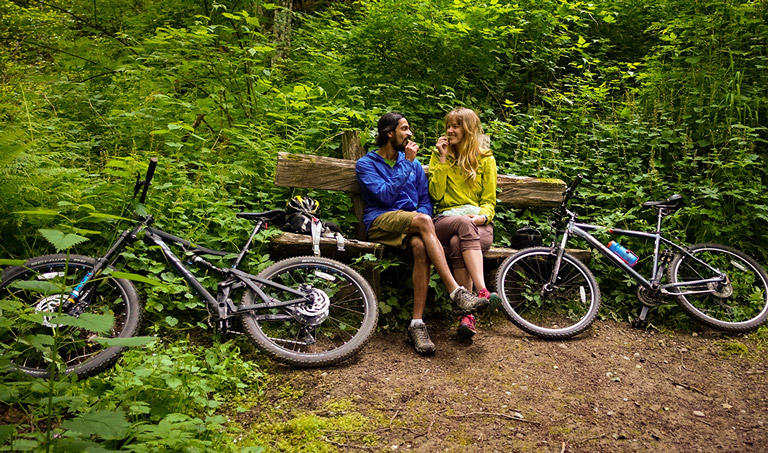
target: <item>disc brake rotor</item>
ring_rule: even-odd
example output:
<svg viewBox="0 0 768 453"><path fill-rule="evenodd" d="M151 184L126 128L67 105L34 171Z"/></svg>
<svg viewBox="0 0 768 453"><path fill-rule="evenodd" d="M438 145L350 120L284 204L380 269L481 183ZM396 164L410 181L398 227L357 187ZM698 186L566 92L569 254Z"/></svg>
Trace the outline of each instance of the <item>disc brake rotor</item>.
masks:
<svg viewBox="0 0 768 453"><path fill-rule="evenodd" d="M41 299L35 306L35 313L57 313L62 300L66 296L59 294L57 295L52 295ZM49 322L51 317L47 316L43 316L43 325L52 329L53 325Z"/></svg>
<svg viewBox="0 0 768 453"><path fill-rule="evenodd" d="M325 292L318 289L312 289L308 296L310 300L306 303L298 306L295 311L295 316L304 324L308 326L316 326L322 323L329 316L330 300L328 296Z"/></svg>

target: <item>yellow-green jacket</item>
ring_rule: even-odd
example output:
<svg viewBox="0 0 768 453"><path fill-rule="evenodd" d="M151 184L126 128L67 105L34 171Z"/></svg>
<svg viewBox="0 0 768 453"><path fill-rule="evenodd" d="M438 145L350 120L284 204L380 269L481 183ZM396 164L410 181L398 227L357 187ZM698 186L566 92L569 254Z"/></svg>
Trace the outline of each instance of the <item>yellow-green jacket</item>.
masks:
<svg viewBox="0 0 768 453"><path fill-rule="evenodd" d="M436 148L431 155L429 166L429 194L434 202L435 214L437 215L447 210L464 205L472 205L480 208L478 215L487 215L489 222L495 215L497 177L497 170L495 158L490 156L480 158L474 187L470 187L471 183L467 181L460 168L449 155L444 163L439 162L439 152Z"/></svg>

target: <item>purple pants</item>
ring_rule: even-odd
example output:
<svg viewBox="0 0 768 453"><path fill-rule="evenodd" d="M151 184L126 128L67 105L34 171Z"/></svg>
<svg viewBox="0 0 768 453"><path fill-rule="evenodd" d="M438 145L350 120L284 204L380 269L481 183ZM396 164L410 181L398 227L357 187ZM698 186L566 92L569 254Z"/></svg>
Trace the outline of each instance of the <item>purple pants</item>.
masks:
<svg viewBox="0 0 768 453"><path fill-rule="evenodd" d="M490 224L479 226L475 225L468 216L442 216L434 218L435 231L438 238L443 246L448 263L454 268L466 268L461 251L468 250L481 250L484 252L489 249L493 241L493 228Z"/></svg>

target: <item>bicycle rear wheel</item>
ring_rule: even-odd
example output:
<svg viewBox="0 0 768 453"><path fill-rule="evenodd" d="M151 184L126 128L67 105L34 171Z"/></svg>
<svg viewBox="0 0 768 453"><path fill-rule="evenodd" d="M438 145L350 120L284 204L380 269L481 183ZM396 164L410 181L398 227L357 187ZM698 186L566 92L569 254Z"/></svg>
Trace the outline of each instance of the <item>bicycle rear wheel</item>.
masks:
<svg viewBox="0 0 768 453"><path fill-rule="evenodd" d="M275 359L294 366L323 366L342 362L358 352L367 342L375 329L378 316L377 302L373 290L365 279L353 269L337 261L325 258L308 256L290 258L276 263L263 271L259 276L290 288L312 293L314 304L304 303L252 312L242 317L244 327L248 335L262 351ZM275 287L262 285L261 289L271 298L281 301L297 297ZM252 291L246 291L241 302L245 305L260 303L259 297Z"/></svg>
<svg viewBox="0 0 768 453"><path fill-rule="evenodd" d="M731 247L715 244L697 244L690 247L689 251L693 257L678 253L671 263L668 274L671 283L681 283L712 278L716 276L704 263L726 274L728 279L725 284L709 283L679 286L675 291L709 291L702 294L680 294L676 296L679 305L691 316L709 327L730 332L743 332L753 330L765 322L768 317L768 276L763 268L753 259L742 252Z"/></svg>
<svg viewBox="0 0 768 453"><path fill-rule="evenodd" d="M554 285L550 285L556 259L550 248L531 248L522 250L506 259L499 268L497 276L497 290L502 300L502 308L509 319L522 330L545 339L556 340L569 338L579 334L589 327L597 315L600 304L600 292L594 276L585 265L569 254L563 256Z"/></svg>
<svg viewBox="0 0 768 453"><path fill-rule="evenodd" d="M61 302L67 299L72 290L93 267L97 261L93 258L76 255L47 255L30 259L23 266L7 269L0 284L0 296L2 315L0 319L0 354L11 361L10 367L35 377L48 378L51 373L51 354L54 332L58 338L56 351L60 367L55 367L55 373L67 374L73 373L81 377L93 375L111 366L124 351L124 347L106 347L95 341L95 337L116 338L134 337L139 328L141 317L141 306L139 296L133 284L128 280L103 276L97 277L84 314L107 315L113 317L113 326L105 332L96 332L87 327L87 316L80 316L80 326L71 320L66 324L55 323Z"/></svg>

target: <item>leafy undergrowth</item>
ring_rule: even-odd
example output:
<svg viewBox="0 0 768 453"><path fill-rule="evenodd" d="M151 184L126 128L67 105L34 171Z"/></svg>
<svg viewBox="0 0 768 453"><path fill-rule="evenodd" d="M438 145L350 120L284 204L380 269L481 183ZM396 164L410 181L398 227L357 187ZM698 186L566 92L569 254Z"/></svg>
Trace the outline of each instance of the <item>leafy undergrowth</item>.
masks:
<svg viewBox="0 0 768 453"><path fill-rule="evenodd" d="M256 364L243 358L237 345L231 341L212 346L194 345L182 339L168 344L158 340L144 347L129 350L114 369L97 376L78 381L73 377L46 381L13 374L4 375L0 384L0 397L4 404L0 414L3 424L0 434L0 443L3 451L57 451L118 450L141 452L168 451L261 451L258 445L235 444L234 439L239 435L236 425L230 424L228 415L220 409L233 398L263 393L264 374Z"/></svg>

